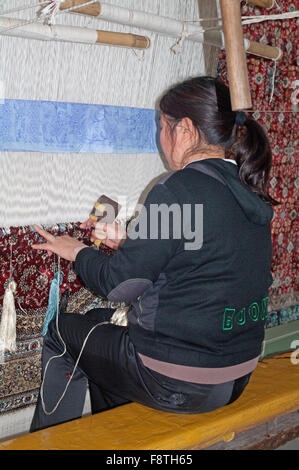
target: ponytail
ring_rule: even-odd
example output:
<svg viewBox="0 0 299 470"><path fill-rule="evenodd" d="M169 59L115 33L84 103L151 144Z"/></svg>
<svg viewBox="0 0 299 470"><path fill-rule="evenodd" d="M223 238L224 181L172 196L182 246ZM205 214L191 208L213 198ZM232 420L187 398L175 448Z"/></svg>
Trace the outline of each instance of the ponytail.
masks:
<svg viewBox="0 0 299 470"><path fill-rule="evenodd" d="M272 163L272 153L268 138L262 126L252 118L248 118L244 111L232 111L229 88L221 80L208 76L192 78L171 88L162 98L160 102L160 109L174 129L183 118L190 118L200 138L202 132L208 145L223 147L223 149L231 150L238 165L240 178L243 183L256 193L267 203L274 205L280 204L267 193L266 188ZM199 138L199 144L190 150L194 155L201 151L201 139Z"/></svg>
<svg viewBox="0 0 299 470"><path fill-rule="evenodd" d="M262 126L255 120L251 118L247 118L243 124L246 130L240 138L236 140L233 146L235 159L239 169L239 176L241 181L253 191L257 193L265 202L275 206L279 204L267 192L267 184L272 164L272 153L269 140ZM238 124L238 118L236 118L236 127Z"/></svg>

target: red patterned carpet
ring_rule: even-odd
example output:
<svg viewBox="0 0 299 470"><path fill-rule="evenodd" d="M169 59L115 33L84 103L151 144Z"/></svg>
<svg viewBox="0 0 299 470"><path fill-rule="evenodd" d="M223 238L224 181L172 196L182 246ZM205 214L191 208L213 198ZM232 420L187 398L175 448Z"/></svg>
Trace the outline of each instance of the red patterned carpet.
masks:
<svg viewBox="0 0 299 470"><path fill-rule="evenodd" d="M275 209L275 213L272 223L273 249L272 271L274 280L270 293L270 312L268 322L268 327L276 325L299 318L299 281L298 277L299 267L298 244L299 222L299 167L298 144L298 123L297 119L298 106L293 105L295 87L296 78L298 81L297 50L296 39L298 35L297 23L295 19L270 21L244 26L244 37L254 41L263 41L268 44L280 48L283 53L277 64L270 60L251 55L247 56L249 76L253 105L253 117L264 126L268 133L271 143L273 155L273 165L269 185L269 191L272 197L281 203ZM261 9L244 3L242 7L242 16L264 15L272 15L296 10L296 1L281 0L277 2L280 7L269 10ZM227 75L225 57L225 51L219 56L218 69L218 75L227 82ZM273 87L273 75L275 71L275 78ZM274 97L270 103L272 91Z"/></svg>

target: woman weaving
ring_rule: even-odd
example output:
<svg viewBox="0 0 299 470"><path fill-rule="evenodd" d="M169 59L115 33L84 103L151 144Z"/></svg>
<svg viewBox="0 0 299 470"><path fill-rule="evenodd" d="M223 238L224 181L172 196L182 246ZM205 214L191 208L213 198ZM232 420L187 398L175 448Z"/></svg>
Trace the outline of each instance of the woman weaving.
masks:
<svg viewBox="0 0 299 470"><path fill-rule="evenodd" d="M271 242L270 223L276 202L265 192L272 160L269 142L263 128L244 113L232 111L229 90L220 80L209 77L199 77L181 83L167 92L160 101L161 146L172 171L159 181L149 193L141 213L125 235L116 224L94 224L93 239L100 238L109 246L118 249L112 258L68 236L55 237L36 226L37 231L46 239L46 243L33 246L74 262L75 271L90 290L113 301L130 303L127 328L109 323L113 310L95 309L85 315L59 314L59 332L66 346L65 352L54 321L50 323L43 347L43 370L51 357L57 356L48 368L31 426L32 431L81 417L88 382L93 414L130 401L161 410L177 413L199 413L211 411L235 401L243 392L258 361L264 336L264 325L267 313L268 288L271 284ZM147 225L147 234L151 233L151 208L163 205L182 209L191 208L190 227L195 239L201 232L200 243L191 243L184 230L187 218L182 217L174 223L175 216L162 219L155 236L136 237L136 229L141 233L143 224ZM80 360L67 390L67 381L81 352ZM225 160L225 149L232 149L236 160ZM64 391L63 399L55 408ZM46 414L45 410L56 410Z"/></svg>

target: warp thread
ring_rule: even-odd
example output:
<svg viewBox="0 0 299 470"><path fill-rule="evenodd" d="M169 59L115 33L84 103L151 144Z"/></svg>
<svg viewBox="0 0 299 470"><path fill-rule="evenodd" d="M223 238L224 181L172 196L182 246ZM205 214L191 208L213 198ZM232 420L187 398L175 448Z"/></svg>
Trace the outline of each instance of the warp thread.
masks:
<svg viewBox="0 0 299 470"><path fill-rule="evenodd" d="M51 26L56 24L56 17L58 14L62 14L74 11L78 8L80 8L96 3L97 0L91 0L79 5L73 5L67 9L60 11L60 6L62 2L63 4L65 0L50 0L51 4L43 8L39 11L37 15L37 19L41 18L43 20L44 24L47 24Z"/></svg>
<svg viewBox="0 0 299 470"><path fill-rule="evenodd" d="M281 58L283 53L281 49L280 48L280 52L277 58L276 59L272 59L274 63L274 68L272 76L271 92L270 97L269 103L271 103L273 99L274 95L275 87L275 83L277 68L277 63L280 58Z"/></svg>
<svg viewBox="0 0 299 470"><path fill-rule="evenodd" d="M63 4L65 0L50 0L50 4L44 7L38 12L37 17L43 20L44 24L53 25L57 24L56 23L56 16L60 9L60 6L62 2Z"/></svg>
<svg viewBox="0 0 299 470"><path fill-rule="evenodd" d="M179 41L170 49L176 54L182 53L182 48L184 43L190 36L200 34L210 30L221 30L220 26L211 27L193 32L187 32L185 28L185 24L189 22L192 23L198 23L209 20L214 20L221 21L221 17L216 18L192 20L186 20L182 21L182 31ZM293 12L286 12L278 14L272 15L245 16L242 16L242 25L246 25L268 21L284 20L296 18L299 16L298 10ZM276 4L278 9L280 9L275 0L270 8L272 8Z"/></svg>

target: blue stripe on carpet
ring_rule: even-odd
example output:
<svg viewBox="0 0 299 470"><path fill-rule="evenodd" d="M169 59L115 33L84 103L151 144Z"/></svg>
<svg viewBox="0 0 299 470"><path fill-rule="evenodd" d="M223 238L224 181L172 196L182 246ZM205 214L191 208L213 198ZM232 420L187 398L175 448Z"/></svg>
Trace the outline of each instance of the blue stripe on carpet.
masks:
<svg viewBox="0 0 299 470"><path fill-rule="evenodd" d="M0 151L30 151L60 153L110 153L121 154L144 153L158 153L156 116L157 112L152 109L62 102L22 100L6 99L0 106Z"/></svg>

